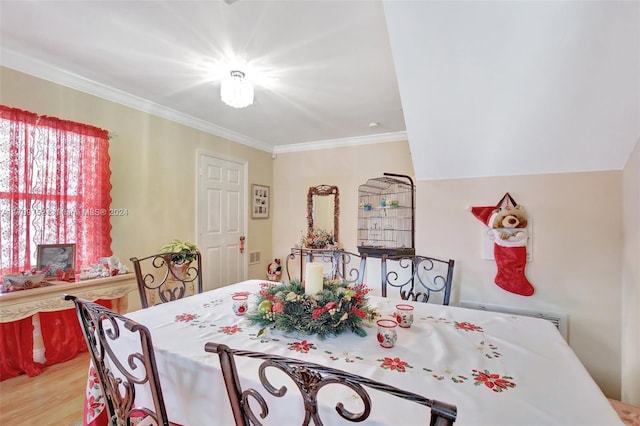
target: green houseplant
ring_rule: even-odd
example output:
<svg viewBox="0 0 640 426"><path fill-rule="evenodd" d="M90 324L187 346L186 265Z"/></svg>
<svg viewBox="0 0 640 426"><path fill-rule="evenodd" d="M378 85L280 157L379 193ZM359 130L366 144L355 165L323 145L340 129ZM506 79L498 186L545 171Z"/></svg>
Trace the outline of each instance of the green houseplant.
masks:
<svg viewBox="0 0 640 426"><path fill-rule="evenodd" d="M176 253L171 259L175 264L182 263L187 263L191 262L196 259L196 254L197 248L194 244L176 239L175 238L172 242L162 247L160 250L163 253Z"/></svg>
<svg viewBox="0 0 640 426"><path fill-rule="evenodd" d="M176 279L183 281L189 278L189 266L196 258L197 247L193 244L182 240L174 239L172 242L164 246L159 250L163 253L173 253L170 260L169 268Z"/></svg>

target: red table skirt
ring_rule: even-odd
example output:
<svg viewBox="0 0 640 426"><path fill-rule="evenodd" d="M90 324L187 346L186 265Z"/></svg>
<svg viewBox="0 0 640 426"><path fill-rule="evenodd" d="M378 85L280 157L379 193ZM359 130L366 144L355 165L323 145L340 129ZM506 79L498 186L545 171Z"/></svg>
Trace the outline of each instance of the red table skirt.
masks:
<svg viewBox="0 0 640 426"><path fill-rule="evenodd" d="M45 366L61 363L74 358L78 353L87 351L86 343L74 308L55 312L43 312L39 313L43 343L45 350L46 363L35 362L33 358L33 338L34 328L31 317L8 323L0 323L0 381L23 374L26 374L31 377L41 374ZM111 308L111 300L98 300L97 302L108 308Z"/></svg>

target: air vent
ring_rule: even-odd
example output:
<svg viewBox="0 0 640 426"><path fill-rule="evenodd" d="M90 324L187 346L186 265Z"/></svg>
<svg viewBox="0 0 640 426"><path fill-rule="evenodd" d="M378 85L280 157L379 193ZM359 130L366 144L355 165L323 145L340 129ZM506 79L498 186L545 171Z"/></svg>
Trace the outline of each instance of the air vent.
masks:
<svg viewBox="0 0 640 426"><path fill-rule="evenodd" d="M260 251L256 251L254 252L250 252L249 255L249 264L253 264L260 263L261 261L261 253Z"/></svg>
<svg viewBox="0 0 640 426"><path fill-rule="evenodd" d="M504 306L485 304L475 302L461 301L460 307L465 308L511 314L532 317L545 319L553 323L558 329L566 341L568 342L567 315L553 312L545 312Z"/></svg>

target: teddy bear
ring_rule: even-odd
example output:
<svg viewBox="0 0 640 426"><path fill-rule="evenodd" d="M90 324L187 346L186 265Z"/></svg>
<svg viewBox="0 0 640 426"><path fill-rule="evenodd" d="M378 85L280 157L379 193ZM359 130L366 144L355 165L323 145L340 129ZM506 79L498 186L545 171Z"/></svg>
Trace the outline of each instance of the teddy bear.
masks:
<svg viewBox="0 0 640 426"><path fill-rule="evenodd" d="M493 236L494 246L494 257L497 267L497 271L494 281L496 285L509 292L524 296L531 296L534 292L534 288L528 280L525 273L527 258L528 227L529 222L528 217L523 207L519 205L509 197L512 203L504 205L502 201L507 197L508 192L497 206L478 206L471 209L472 214L486 225Z"/></svg>
<svg viewBox="0 0 640 426"><path fill-rule="evenodd" d="M509 207L497 208L490 217L488 223L496 238L510 242L516 243L517 242L526 241L527 237L526 228L528 224L527 214L522 206L518 205L514 207Z"/></svg>

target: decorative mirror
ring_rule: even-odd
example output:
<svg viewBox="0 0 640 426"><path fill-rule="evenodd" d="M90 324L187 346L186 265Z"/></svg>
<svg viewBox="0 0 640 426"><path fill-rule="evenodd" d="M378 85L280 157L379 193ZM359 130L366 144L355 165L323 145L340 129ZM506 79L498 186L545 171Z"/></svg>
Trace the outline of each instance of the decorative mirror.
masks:
<svg viewBox="0 0 640 426"><path fill-rule="evenodd" d="M320 185L318 186L309 188L307 198L307 208L308 236L313 233L314 227L318 229L322 229L333 233L334 240L337 244L339 240L339 193L338 186Z"/></svg>

